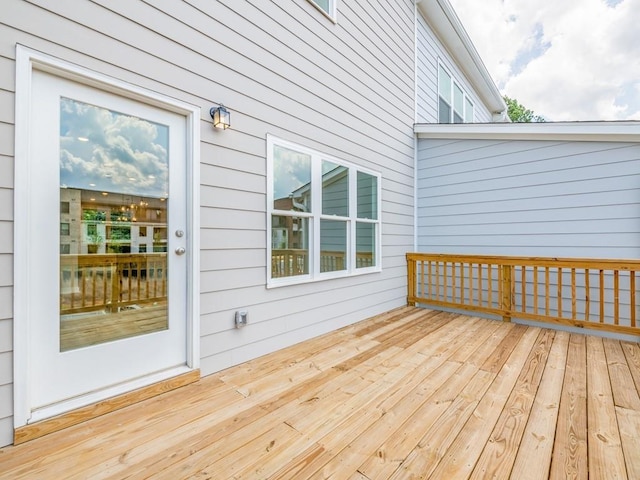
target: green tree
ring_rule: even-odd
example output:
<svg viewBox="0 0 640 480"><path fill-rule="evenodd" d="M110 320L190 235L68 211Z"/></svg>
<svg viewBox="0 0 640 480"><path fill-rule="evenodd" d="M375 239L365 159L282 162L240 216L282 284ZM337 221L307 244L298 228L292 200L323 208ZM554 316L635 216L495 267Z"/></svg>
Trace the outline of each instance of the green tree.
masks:
<svg viewBox="0 0 640 480"><path fill-rule="evenodd" d="M513 99L505 95L504 97L503 97L508 108L507 113L512 122L518 123L541 122L547 122L542 116L537 115L531 110L527 108L521 104L515 99Z"/></svg>

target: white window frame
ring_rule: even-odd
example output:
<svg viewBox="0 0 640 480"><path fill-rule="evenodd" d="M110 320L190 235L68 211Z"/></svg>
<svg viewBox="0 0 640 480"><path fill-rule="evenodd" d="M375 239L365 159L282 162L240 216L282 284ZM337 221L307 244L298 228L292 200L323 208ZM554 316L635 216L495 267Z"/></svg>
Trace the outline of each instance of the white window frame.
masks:
<svg viewBox="0 0 640 480"><path fill-rule="evenodd" d="M438 123L440 123L440 100L441 98L440 93L441 77L440 73L442 69L449 76L451 85L450 88L451 89L450 94L451 101L449 107L449 112L450 124L456 123L454 119L455 114L458 113L462 119L462 123L472 123L475 116L475 106L474 102L463 87L463 85L439 59L438 63L437 80L437 108L438 110L437 115ZM463 109L461 113L455 109L455 88L457 87L462 91L463 95L462 103ZM468 103L471 105L471 113L467 112ZM471 117L471 122L466 121Z"/></svg>
<svg viewBox="0 0 640 480"><path fill-rule="evenodd" d="M380 173L325 154L321 152L271 135L267 135L267 206L266 210L267 268L267 288L277 287L380 272L382 268L381 242L382 234L381 202L382 190L381 185L382 177ZM273 154L275 145L311 156L311 212L280 210L274 209L274 161ZM307 218L309 222L308 263L308 273L304 275L272 278L272 215ZM322 161L327 161L349 169L349 216L326 215L322 213ZM321 220L338 220L347 222L346 269L337 271L320 272L320 224ZM369 174L377 179L377 219L358 218L357 205L357 172ZM374 244L374 266L356 268L356 227L357 223L368 223L376 225Z"/></svg>
<svg viewBox="0 0 640 480"><path fill-rule="evenodd" d="M328 0L328 10L326 10L319 5L315 0L308 0L314 7L332 21L332 22L337 23L337 0Z"/></svg>

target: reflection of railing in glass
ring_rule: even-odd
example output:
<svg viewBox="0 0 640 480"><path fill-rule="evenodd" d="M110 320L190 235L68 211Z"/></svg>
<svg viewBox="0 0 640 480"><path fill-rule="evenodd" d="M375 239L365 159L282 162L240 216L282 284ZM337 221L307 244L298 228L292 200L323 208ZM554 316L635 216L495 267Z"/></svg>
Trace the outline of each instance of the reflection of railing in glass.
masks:
<svg viewBox="0 0 640 480"><path fill-rule="evenodd" d="M165 253L121 254L117 255L101 254L75 255L60 255L60 307L61 315L102 310L116 312L129 305L165 301L167 294L167 259Z"/></svg>
<svg viewBox="0 0 640 480"><path fill-rule="evenodd" d="M308 251L300 249L274 249L272 252L272 278L280 278L308 274ZM334 251L321 251L320 258L321 272L339 271L346 269L346 256L344 252ZM370 267L375 265L374 257L372 253L364 252L359 252L356 256L356 268L363 268Z"/></svg>

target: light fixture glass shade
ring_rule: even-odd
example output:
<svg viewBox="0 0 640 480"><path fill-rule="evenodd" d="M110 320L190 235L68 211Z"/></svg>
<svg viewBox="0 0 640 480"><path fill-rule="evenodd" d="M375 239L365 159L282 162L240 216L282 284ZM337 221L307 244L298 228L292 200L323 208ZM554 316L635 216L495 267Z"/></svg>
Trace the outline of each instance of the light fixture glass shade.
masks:
<svg viewBox="0 0 640 480"><path fill-rule="evenodd" d="M210 114L213 120L213 126L222 129L226 129L230 127L230 113L222 104L218 107L214 107L210 109Z"/></svg>

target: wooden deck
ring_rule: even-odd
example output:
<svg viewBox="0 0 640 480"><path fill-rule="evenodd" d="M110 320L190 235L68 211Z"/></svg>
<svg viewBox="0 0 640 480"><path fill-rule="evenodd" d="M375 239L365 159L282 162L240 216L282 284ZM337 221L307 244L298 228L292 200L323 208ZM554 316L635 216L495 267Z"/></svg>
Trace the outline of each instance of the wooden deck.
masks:
<svg viewBox="0 0 640 480"><path fill-rule="evenodd" d="M205 378L196 383L25 444L0 449L0 478L59 479L190 478L217 479L337 479L360 480L387 479L546 479L640 479L640 345L408 307L388 313Z"/></svg>

